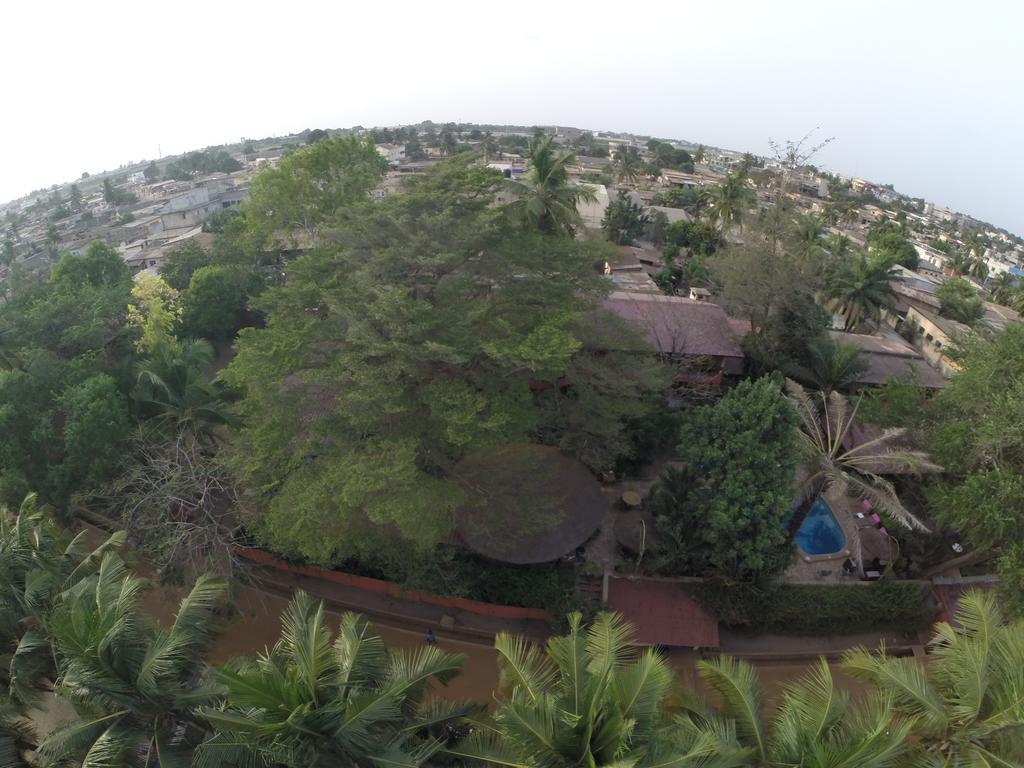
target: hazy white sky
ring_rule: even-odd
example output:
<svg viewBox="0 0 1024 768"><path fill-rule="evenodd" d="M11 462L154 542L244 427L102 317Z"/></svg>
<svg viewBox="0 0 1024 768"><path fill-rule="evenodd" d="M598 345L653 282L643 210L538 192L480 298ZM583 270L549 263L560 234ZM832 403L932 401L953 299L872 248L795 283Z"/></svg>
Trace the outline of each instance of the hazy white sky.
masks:
<svg viewBox="0 0 1024 768"><path fill-rule="evenodd" d="M776 0L622 3L515 0L504 2L225 2L221 0L150 2L7 0L0 7L0 71L2 78L0 201L124 163L219 143L322 127L408 123L422 120L565 125L657 135L765 153L768 138L796 138L816 126L837 140L816 159L829 170L860 175L1024 233L1024 208L1019 203L1024 160L1019 144L1024 131L1024 46L1020 42L1024 5L1016 0L927 1L923 0Z"/></svg>

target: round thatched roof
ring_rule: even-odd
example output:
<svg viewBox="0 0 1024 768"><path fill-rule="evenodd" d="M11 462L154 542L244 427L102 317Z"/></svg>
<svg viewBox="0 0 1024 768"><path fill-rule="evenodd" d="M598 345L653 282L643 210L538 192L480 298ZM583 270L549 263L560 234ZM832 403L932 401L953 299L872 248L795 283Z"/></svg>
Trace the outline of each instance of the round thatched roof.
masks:
<svg viewBox="0 0 1024 768"><path fill-rule="evenodd" d="M452 475L461 483L468 500L455 514L456 527L466 545L477 553L495 560L519 564L549 562L573 551L595 532L609 506L597 481L584 465L552 447L529 444L512 444L490 448L467 457L456 468Z"/></svg>

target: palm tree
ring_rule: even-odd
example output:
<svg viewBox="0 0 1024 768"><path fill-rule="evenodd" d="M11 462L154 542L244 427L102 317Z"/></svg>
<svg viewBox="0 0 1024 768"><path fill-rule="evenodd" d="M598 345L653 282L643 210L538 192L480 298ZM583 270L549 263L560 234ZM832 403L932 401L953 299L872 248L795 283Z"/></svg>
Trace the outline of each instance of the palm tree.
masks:
<svg viewBox="0 0 1024 768"><path fill-rule="evenodd" d="M463 658L428 644L413 653L390 653L364 617L349 612L341 617L339 634L333 644L322 603L299 591L282 617L282 635L272 650L256 658L239 660L216 672L226 698L223 707L203 709L203 714L218 732L200 748L195 766L267 765L312 768L346 765L404 766L410 768L421 765L439 750L446 725L464 716L471 707L425 698L433 679L445 685L462 670Z"/></svg>
<svg viewBox="0 0 1024 768"><path fill-rule="evenodd" d="M182 602L172 627L160 631L146 621L139 601L145 582L128 574L121 559L109 552L102 560L98 574L77 584L53 613L47 625L56 641L60 668L57 690L74 704L81 718L57 729L40 745L39 753L54 765L77 760L84 766L152 766L186 765L206 729L194 711L197 706L213 701L215 690L201 681L202 657L213 637L215 612L225 586L211 577L201 577Z"/></svg>
<svg viewBox="0 0 1024 768"><path fill-rule="evenodd" d="M843 234L833 234L828 237L824 247L835 262L841 261L848 257L854 249L852 242L849 237Z"/></svg>
<svg viewBox="0 0 1024 768"><path fill-rule="evenodd" d="M703 163L706 157L706 151L704 145L698 145L693 155L693 159L695 163Z"/></svg>
<svg viewBox="0 0 1024 768"><path fill-rule="evenodd" d="M857 346L834 341L829 335L823 335L810 343L807 348L806 364L791 364L786 371L787 375L817 389L825 394L843 388L854 382L867 369L867 364Z"/></svg>
<svg viewBox="0 0 1024 768"><path fill-rule="evenodd" d="M859 207L855 201L851 199L844 199L838 209L840 222L848 226L855 224L859 217Z"/></svg>
<svg viewBox="0 0 1024 768"><path fill-rule="evenodd" d="M870 683L891 697L897 711L914 720L914 747L918 754L914 766L1021 766L1024 758L1024 621L1005 624L995 599L989 594L974 592L962 596L955 627L945 621L937 626L931 645L932 652L926 665L913 658L895 658L861 649L848 652L843 659L843 671Z"/></svg>
<svg viewBox="0 0 1024 768"><path fill-rule="evenodd" d="M831 309L842 313L845 319L844 329L852 332L863 318L879 319L883 309L892 307L896 298L892 283L901 278L898 269L889 261L859 254L852 258L834 265L826 281L825 295Z"/></svg>
<svg viewBox="0 0 1024 768"><path fill-rule="evenodd" d="M910 722L893 717L890 698L873 694L854 706L846 693L836 688L828 663L823 659L802 678L788 686L771 717L766 717L760 686L754 668L745 662L723 656L713 660L703 660L698 663L699 674L720 699L722 708L716 710L700 704L689 703L686 718L690 728L702 732L734 735L751 756L745 764L756 766L800 766L804 768L835 768L861 766L888 768L899 765L901 759L909 750Z"/></svg>
<svg viewBox="0 0 1024 768"><path fill-rule="evenodd" d="M36 749L38 741L35 731L30 722L19 715L16 709L9 704L3 702L0 706L0 765L4 768L36 768L40 764L36 761L31 759L27 756Z"/></svg>
<svg viewBox="0 0 1024 768"><path fill-rule="evenodd" d="M974 258L969 250L958 250L947 258L947 265L956 276L962 276L968 273L974 260Z"/></svg>
<svg viewBox="0 0 1024 768"><path fill-rule="evenodd" d="M581 202L596 202L596 196L590 188L573 186L569 181L567 167L576 157L571 153L558 154L553 137L548 136L532 140L529 151L530 168L522 180L512 182L518 198L510 207L513 214L545 234L554 235L573 236L581 221L576 205Z"/></svg>
<svg viewBox="0 0 1024 768"><path fill-rule="evenodd" d="M52 640L45 630L46 619L63 594L77 583L95 573L105 552L122 547L126 538L123 531L114 534L90 553L84 547L85 532L69 541L53 522L52 512L38 505L36 494L30 494L23 501L16 516L9 515L6 509L0 510L0 655L6 667L10 698L16 703L25 704L35 701L41 679L54 676Z"/></svg>
<svg viewBox="0 0 1024 768"><path fill-rule="evenodd" d="M855 445L850 444L851 432L860 402L860 397L852 409L846 396L834 391L827 395L821 391L816 398L811 396L795 381L787 379L786 389L799 416L802 428L799 434L807 453L800 490L800 504L790 524L790 531L796 531L819 496L833 488L846 495L852 493L870 500L875 508L909 528L927 531L927 527L901 503L893 486L883 475L906 475L942 471L925 453L899 447L899 443L906 433L906 429L888 429L878 436Z"/></svg>
<svg viewBox="0 0 1024 768"><path fill-rule="evenodd" d="M829 226L834 226L840 222L840 212L837 206L833 203L829 203L824 208L821 218L824 223Z"/></svg>
<svg viewBox="0 0 1024 768"><path fill-rule="evenodd" d="M823 264L825 252L822 245L824 230L822 220L814 214L799 215L794 222L792 248L796 256L803 261L809 271L814 273L819 272Z"/></svg>
<svg viewBox="0 0 1024 768"><path fill-rule="evenodd" d="M1006 306L1010 306L1011 299L1019 287L1019 278L1007 272L1003 272L996 277L989 287L990 294L992 301ZM0 349L2 349L2 341L0 341ZM2 360L2 353L0 353L0 360Z"/></svg>
<svg viewBox="0 0 1024 768"><path fill-rule="evenodd" d="M641 160L639 152L635 147L626 145L618 148L615 154L615 163L619 180L623 182L635 183L640 174L640 168Z"/></svg>
<svg viewBox="0 0 1024 768"><path fill-rule="evenodd" d="M234 416L217 387L206 378L205 371L213 361L214 353L209 343L203 340L193 340L182 343L162 343L157 345L150 358L139 366L133 397L144 413L169 424L177 430L187 429L200 437L215 438L218 427L234 424Z"/></svg>
<svg viewBox="0 0 1024 768"><path fill-rule="evenodd" d="M724 233L733 225L741 225L745 207L749 204L752 197L752 192L746 184L746 177L740 174L736 173L728 175L720 184L711 188L708 194L710 201L707 216L710 223L719 225Z"/></svg>
<svg viewBox="0 0 1024 768"><path fill-rule="evenodd" d="M445 752L462 760L515 768L587 766L631 766L635 768L662 766L721 768L743 765L746 752L736 743L729 744L729 733L690 728L685 718L673 723L665 718L664 706L672 681L672 673L663 657L653 649L638 650L631 642L631 628L617 614L599 614L589 628L583 629L580 613L569 615L569 635L550 639L545 652L520 638L501 633L495 640L501 673L499 702L493 720L479 724L470 738Z"/></svg>
<svg viewBox="0 0 1024 768"><path fill-rule="evenodd" d="M982 283L987 279L989 272L989 268L987 262L983 256L976 254L971 260L967 268L967 274Z"/></svg>

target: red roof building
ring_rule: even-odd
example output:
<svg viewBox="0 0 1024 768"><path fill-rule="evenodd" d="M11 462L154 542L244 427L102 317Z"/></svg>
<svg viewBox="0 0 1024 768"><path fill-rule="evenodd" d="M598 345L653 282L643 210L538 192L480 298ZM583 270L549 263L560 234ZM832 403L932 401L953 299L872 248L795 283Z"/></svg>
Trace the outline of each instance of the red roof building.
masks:
<svg viewBox="0 0 1024 768"><path fill-rule="evenodd" d="M609 577L607 602L608 608L619 613L634 626L636 640L640 645L702 648L719 648L719 635L718 622L706 613L679 582Z"/></svg>

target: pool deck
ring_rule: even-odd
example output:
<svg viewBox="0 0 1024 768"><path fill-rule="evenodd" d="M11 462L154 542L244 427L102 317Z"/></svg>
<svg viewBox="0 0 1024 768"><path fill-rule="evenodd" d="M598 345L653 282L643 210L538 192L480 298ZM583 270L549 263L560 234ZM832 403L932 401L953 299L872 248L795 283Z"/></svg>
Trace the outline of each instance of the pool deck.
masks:
<svg viewBox="0 0 1024 768"><path fill-rule="evenodd" d="M842 563L853 553L853 543L858 535L855 515L860 509L860 501L829 490L823 496L844 534L846 545L843 550L835 554L815 556L808 555L798 547L792 563L783 573L783 580L788 583L819 583L842 582L856 580L856 577L843 576Z"/></svg>

